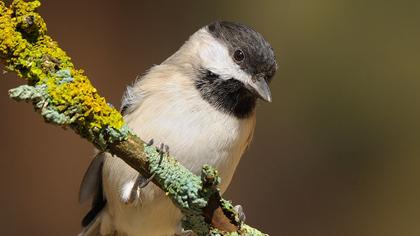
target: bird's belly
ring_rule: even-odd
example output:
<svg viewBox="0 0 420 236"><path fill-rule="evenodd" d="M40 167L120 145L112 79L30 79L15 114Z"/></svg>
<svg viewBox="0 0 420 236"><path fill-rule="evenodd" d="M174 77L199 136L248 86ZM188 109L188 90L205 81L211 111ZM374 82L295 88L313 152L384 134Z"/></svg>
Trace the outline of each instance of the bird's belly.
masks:
<svg viewBox="0 0 420 236"><path fill-rule="evenodd" d="M174 157L184 166L195 174L199 174L203 165L210 165L217 168L222 179L221 189L223 193L229 184L241 156L249 141L253 129L254 121L252 118L248 120L239 120L229 115L216 111L210 112L206 112L199 110L188 109L184 112L180 112L173 114L165 111L157 112L155 116L142 116L140 108L135 119L131 119L128 123L131 128L146 142L153 139L154 144L158 146L163 143L169 146L170 155Z"/></svg>
<svg viewBox="0 0 420 236"><path fill-rule="evenodd" d="M125 118L129 126L146 142L153 139L156 147L163 143L169 146L170 155L175 157L185 167L196 174L200 173L202 166L207 164L217 168L222 179L220 188L223 193L227 189L240 158L250 138L255 120L238 120L219 112L207 112L187 110L174 113L169 112L165 107L158 108L154 113L144 112L141 107ZM129 235L138 235L159 236L172 234L176 231L182 216L180 212L157 186L150 184L140 191L140 202L133 206L122 203L118 192L126 183L134 180L138 173L118 158L108 158L109 164L105 163L104 172L109 176L104 178L104 184L109 210L117 228ZM116 165L122 165L121 168L115 168Z"/></svg>

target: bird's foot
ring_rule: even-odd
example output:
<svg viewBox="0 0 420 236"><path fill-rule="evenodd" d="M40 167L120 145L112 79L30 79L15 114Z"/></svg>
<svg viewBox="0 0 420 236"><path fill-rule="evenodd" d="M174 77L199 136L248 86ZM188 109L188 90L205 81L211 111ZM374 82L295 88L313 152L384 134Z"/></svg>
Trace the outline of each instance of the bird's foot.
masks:
<svg viewBox="0 0 420 236"><path fill-rule="evenodd" d="M140 198L140 189L144 188L152 181L155 176L154 172L150 177L146 178L143 176L139 174L135 181L128 182L124 187L123 192L123 200L125 204L131 204L135 202L136 200ZM164 154L165 155L169 155L169 147L166 145L162 143L158 149L160 157L159 164L160 165L163 159ZM146 144L149 146L153 145L153 139L152 139Z"/></svg>
<svg viewBox="0 0 420 236"><path fill-rule="evenodd" d="M161 143L160 147L158 148L157 149L159 153L160 157L159 164L160 165L163 159L164 154L165 155L167 156L171 155L169 153L169 146L164 144L165 143ZM152 146L154 144L154 140L152 139L145 145L150 146Z"/></svg>
<svg viewBox="0 0 420 236"><path fill-rule="evenodd" d="M155 173L154 173L148 178L147 179L140 175L138 176L142 178L138 178L137 180L138 188L143 188L147 186L149 182L151 182L155 176ZM160 155L159 164L160 165L163 159L164 154L165 155L169 156L169 147L163 143L162 142L160 148L158 148L159 154ZM153 139L151 139L148 143L147 145L149 146L153 145Z"/></svg>
<svg viewBox="0 0 420 236"><path fill-rule="evenodd" d="M240 222L245 222L246 218L246 216L241 205L236 205L233 209L236 211L239 217Z"/></svg>
<svg viewBox="0 0 420 236"><path fill-rule="evenodd" d="M150 140L149 141L146 145L148 146L152 146L154 142L154 140L152 139Z"/></svg>
<svg viewBox="0 0 420 236"><path fill-rule="evenodd" d="M163 143L162 142L159 149L158 147L158 150L160 157L158 165L160 166L162 162L163 158L164 155L169 156L169 147ZM147 186L149 182L151 182L155 176L155 173L153 173L150 177L144 180L140 183L139 188L143 188ZM149 146L153 145L153 139L151 139L147 145Z"/></svg>

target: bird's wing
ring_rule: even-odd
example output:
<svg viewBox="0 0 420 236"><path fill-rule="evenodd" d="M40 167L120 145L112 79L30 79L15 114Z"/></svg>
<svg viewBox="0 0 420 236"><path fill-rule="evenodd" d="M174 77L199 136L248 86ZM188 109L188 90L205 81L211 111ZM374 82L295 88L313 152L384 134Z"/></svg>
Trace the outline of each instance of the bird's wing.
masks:
<svg viewBox="0 0 420 236"><path fill-rule="evenodd" d="M97 216L106 205L106 200L103 193L102 178L102 169L105 157L105 153L101 152L96 155L90 164L86 172L82 181L79 193L79 202L83 203L88 199L93 196L92 206L91 209L82 220L82 226L86 227L92 224Z"/></svg>
<svg viewBox="0 0 420 236"><path fill-rule="evenodd" d="M125 91L122 99L120 111L124 116L131 113L131 112L135 110L135 108L139 106L142 100L142 94L140 91L136 91L138 90L138 86L135 85L140 82L143 78L143 77L138 76L134 82L133 85L127 87Z"/></svg>
<svg viewBox="0 0 420 236"><path fill-rule="evenodd" d="M243 149L243 153L248 150L252 141L255 129L256 121L256 117L255 114L252 118L251 116L252 122L250 124L251 129L245 143L245 148Z"/></svg>
<svg viewBox="0 0 420 236"><path fill-rule="evenodd" d="M98 153L92 160L88 168L85 173L82 181L80 186L79 195L79 203L83 203L87 200L92 196L97 193L98 188L99 188L102 170L102 168L104 160L104 153Z"/></svg>

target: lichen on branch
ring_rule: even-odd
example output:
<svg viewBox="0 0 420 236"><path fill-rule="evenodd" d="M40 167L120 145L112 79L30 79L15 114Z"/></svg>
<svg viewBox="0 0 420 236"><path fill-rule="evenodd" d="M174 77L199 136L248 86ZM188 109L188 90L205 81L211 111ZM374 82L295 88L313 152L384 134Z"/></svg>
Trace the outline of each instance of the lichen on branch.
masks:
<svg viewBox="0 0 420 236"><path fill-rule="evenodd" d="M33 11L41 5L39 1L28 2L20 1L14 1L10 8L5 8L3 1L1 5L0 32L0 57L5 59L8 69L16 72L19 76L27 79L29 85L35 86L36 90L30 90L26 87L18 88L11 91L11 97L20 100L29 100L19 96L32 91L43 95L36 98L36 107L41 113L47 122L62 125L69 125L80 135L93 142L102 149L106 148L107 143L124 140L129 132L125 125L120 113L106 103L105 99L101 97L81 70L77 70L65 52L46 34L47 30L45 23L39 14Z"/></svg>
<svg viewBox="0 0 420 236"><path fill-rule="evenodd" d="M0 0L0 61L5 65L7 70L16 72L19 77L27 79L27 85L22 85L9 91L9 96L15 100L31 102L36 110L43 116L46 122L65 127L69 127L103 151L107 151L118 156L144 176L154 176L152 181L164 191L185 216L184 227L195 232L200 236L208 235L213 236L227 235L231 236L242 235L253 236L266 235L242 223L230 203L220 197L218 187L220 179L215 169L204 165L201 178L193 174L180 164L172 157L166 156L162 157L159 151L154 147L146 145L134 134L130 130L123 120L122 115L105 100L92 85L81 69L75 68L70 58L47 33L47 27L42 17L35 10L41 5L38 0L31 1L16 0L7 8L4 2Z"/></svg>

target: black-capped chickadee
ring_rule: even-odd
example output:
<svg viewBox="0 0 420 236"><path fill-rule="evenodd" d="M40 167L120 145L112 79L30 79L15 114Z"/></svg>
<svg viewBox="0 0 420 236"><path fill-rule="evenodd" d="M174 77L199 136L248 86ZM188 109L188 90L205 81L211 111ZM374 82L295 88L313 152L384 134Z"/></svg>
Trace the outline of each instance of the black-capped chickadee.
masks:
<svg viewBox="0 0 420 236"><path fill-rule="evenodd" d="M153 67L143 76L127 89L122 102L122 110L125 120L131 129L146 142L153 139L155 144L166 143L170 148L170 153L183 165L195 174L199 174L203 165L207 164L217 168L222 179L220 189L222 193L227 189L240 159L252 139L256 120L255 107L258 98L271 102L271 96L268 84L275 74L277 67L273 50L270 45L259 33L244 25L230 22L216 22L202 28L193 34L178 51L161 64ZM93 195L92 208L82 221L84 228L81 236L104 235L148 236L171 236L182 232L180 224L182 214L172 203L162 190L152 183L142 186L145 181L143 177L119 158L106 153L100 153L94 158L86 173L80 190L80 200L83 201Z"/></svg>

